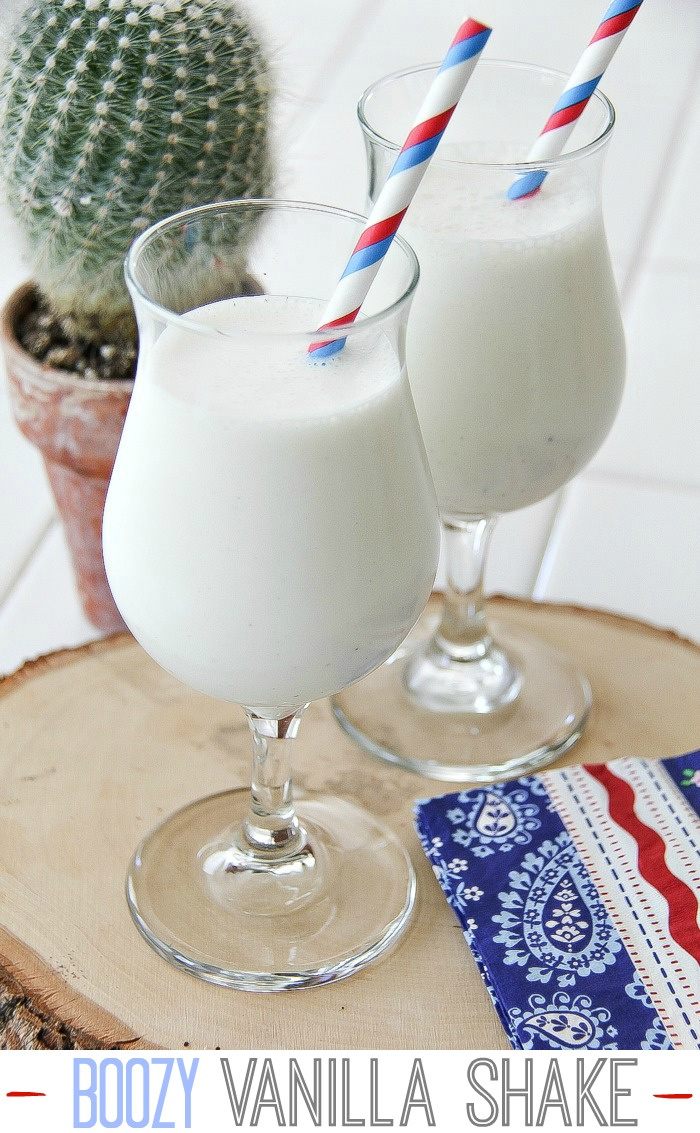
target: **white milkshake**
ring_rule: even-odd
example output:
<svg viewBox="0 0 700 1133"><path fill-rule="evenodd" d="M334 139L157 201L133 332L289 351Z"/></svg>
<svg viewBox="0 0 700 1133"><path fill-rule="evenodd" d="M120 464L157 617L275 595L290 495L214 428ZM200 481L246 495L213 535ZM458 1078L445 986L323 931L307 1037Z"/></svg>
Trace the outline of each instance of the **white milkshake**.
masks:
<svg viewBox="0 0 700 1133"><path fill-rule="evenodd" d="M600 214L600 183L604 154L614 126L614 108L599 90L593 92L577 125L574 144L558 158L535 168L546 175L537 195L513 201L507 193L516 178L531 170L527 155L567 82L568 76L518 61L481 60L401 225L418 256L422 272L407 329L408 371L444 521L445 595L441 619L434 630L427 618L393 662L334 698L335 713L350 735L373 754L438 779L489 783L544 767L578 740L591 707L590 686L569 657L511 622L508 609L491 628L485 604L484 567L490 536L500 513L533 504L558 489L586 465L612 425L622 393L625 356L622 323ZM408 114L435 82L436 65L427 64L381 78L364 92L357 109L368 153L368 191L373 199L390 174Z"/></svg>
<svg viewBox="0 0 700 1133"><path fill-rule="evenodd" d="M446 514L490 514L520 508L546 497L580 471L595 453L612 425L622 394L625 359L623 331L599 205L582 176L549 177L538 195L516 202L505 196L512 174L466 165L463 151L443 143L439 156L459 161L434 160L401 228L421 260L421 279L408 328L408 369L441 509ZM487 159L503 160L498 152Z"/></svg>
<svg viewBox="0 0 700 1133"><path fill-rule="evenodd" d="M104 556L111 588L128 626L157 662L186 683L214 696L252 706L297 705L328 695L365 674L389 656L413 625L429 596L437 560L439 538L435 502L406 376L381 328L350 338L344 349L321 364L306 357L303 340L281 332L320 324L324 303L262 295L216 303L187 316L213 331L197 335L169 325L149 351L137 380L108 495L104 524Z"/></svg>

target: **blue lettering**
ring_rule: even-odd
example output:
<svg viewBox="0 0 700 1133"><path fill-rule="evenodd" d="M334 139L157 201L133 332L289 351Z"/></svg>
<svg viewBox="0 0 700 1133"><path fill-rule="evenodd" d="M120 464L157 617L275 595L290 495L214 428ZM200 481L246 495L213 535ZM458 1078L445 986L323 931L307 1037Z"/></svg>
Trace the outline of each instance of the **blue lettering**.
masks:
<svg viewBox="0 0 700 1133"><path fill-rule="evenodd" d="M168 1086L172 1072L174 1060L174 1058L152 1058L152 1065L160 1064L164 1065L165 1069L159 1097L157 1102L152 1125L152 1129L175 1128L174 1121L162 1121L162 1112Z"/></svg>
<svg viewBox="0 0 700 1133"><path fill-rule="evenodd" d="M192 1061L189 1076L186 1072L183 1059L179 1058L177 1060L179 1070L185 1096L185 1115L184 1127L187 1129L191 1128L191 1103L194 1080L198 1067L199 1060L195 1057Z"/></svg>
<svg viewBox="0 0 700 1133"><path fill-rule="evenodd" d="M73 1123L74 1128L94 1128L97 1117L97 1071L95 1059L88 1057L76 1057L73 1064L74 1070L73 1076L74 1088ZM83 1067L89 1071L89 1079L87 1085L82 1084L81 1080L84 1076L82 1072ZM84 1121L82 1111L88 1107L88 1118ZM88 1106L81 1105L81 1099L87 1099Z"/></svg>
<svg viewBox="0 0 700 1133"><path fill-rule="evenodd" d="M149 1121L149 1062L143 1058L130 1058L126 1064L125 1086L126 1090L125 1107L126 1123L128 1127L138 1129L146 1127ZM140 1114L138 1118L134 1115L134 1068L140 1069Z"/></svg>
<svg viewBox="0 0 700 1133"><path fill-rule="evenodd" d="M108 1057L101 1060L99 1077L100 1091L100 1102L99 1109L100 1125L104 1128L117 1128L123 1124L123 1065L121 1060L112 1057ZM107 1113L107 1095L111 1092L116 1097L116 1111L114 1117L110 1118ZM108 1083L107 1070L114 1068L114 1084L110 1087Z"/></svg>
<svg viewBox="0 0 700 1133"><path fill-rule="evenodd" d="M116 1129L125 1125L130 1129L172 1130L176 1128L186 1130L192 1128L192 1101L194 1084L199 1062L198 1057L188 1061L179 1057L133 1057L123 1060L116 1057L94 1058L81 1056L73 1060L73 1129ZM182 1112L177 1121L165 1119L164 1112L173 1111L173 1099L166 1111L168 1091L176 1065L184 1097ZM153 1074L154 1067L162 1068L162 1079L159 1070ZM173 1082L176 1094L178 1085Z"/></svg>

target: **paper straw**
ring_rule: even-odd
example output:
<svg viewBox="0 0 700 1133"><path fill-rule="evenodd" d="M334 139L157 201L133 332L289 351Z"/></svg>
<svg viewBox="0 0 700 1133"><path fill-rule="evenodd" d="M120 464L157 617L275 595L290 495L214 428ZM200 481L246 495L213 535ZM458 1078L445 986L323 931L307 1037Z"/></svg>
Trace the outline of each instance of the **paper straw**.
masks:
<svg viewBox="0 0 700 1133"><path fill-rule="evenodd" d="M557 158L562 152L565 144L624 37L627 30L642 4L642 0L612 0L590 42L579 60L540 135L528 155L528 162ZM522 198L537 192L547 176L547 171L539 170L522 175L509 187L508 196L512 199Z"/></svg>
<svg viewBox="0 0 700 1133"><path fill-rule="evenodd" d="M461 96L491 32L490 28L470 18L461 25L427 94L412 128L371 211L364 228L326 310L320 330L354 322L365 298ZM342 349L346 339L313 342L307 350L316 358L330 355Z"/></svg>

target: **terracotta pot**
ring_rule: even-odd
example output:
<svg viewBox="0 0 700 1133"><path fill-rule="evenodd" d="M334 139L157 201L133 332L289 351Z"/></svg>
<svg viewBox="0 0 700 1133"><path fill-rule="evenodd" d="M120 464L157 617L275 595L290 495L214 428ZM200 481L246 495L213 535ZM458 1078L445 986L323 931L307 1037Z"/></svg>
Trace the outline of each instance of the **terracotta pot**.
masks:
<svg viewBox="0 0 700 1133"><path fill-rule="evenodd" d="M22 433L41 450L71 552L79 592L86 615L95 626L106 633L125 628L111 596L104 570L101 540L102 516L107 488L134 381L87 380L68 371L43 366L20 346L14 333L20 316L33 305L35 292L32 284L25 284L10 297L2 313L0 332L14 414Z"/></svg>

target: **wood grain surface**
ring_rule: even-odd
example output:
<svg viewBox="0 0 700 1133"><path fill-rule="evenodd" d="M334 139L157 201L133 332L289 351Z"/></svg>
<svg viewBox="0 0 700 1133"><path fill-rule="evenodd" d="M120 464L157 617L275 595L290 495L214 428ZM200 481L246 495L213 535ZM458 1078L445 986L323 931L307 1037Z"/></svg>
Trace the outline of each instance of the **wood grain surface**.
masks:
<svg viewBox="0 0 700 1133"><path fill-rule="evenodd" d="M254 1049L507 1049L506 1039L461 932L421 850L412 825L412 800L456 789L374 761L359 751L334 723L327 701L310 706L297 741L296 782L311 790L327 790L353 798L387 821L408 848L418 875L419 897L413 923L397 948L375 966L329 987L267 995L232 991L209 985L172 968L147 946L134 928L124 900L124 874L139 838L171 812L198 797L249 782L249 735L242 710L191 691L158 668L127 634L32 661L0 683L0 1047L138 1047ZM589 674L595 704L583 738L558 764L601 761L624 756L669 757L700 746L700 647L669 632L598 611L494 598L489 608L568 650Z"/></svg>

